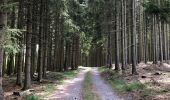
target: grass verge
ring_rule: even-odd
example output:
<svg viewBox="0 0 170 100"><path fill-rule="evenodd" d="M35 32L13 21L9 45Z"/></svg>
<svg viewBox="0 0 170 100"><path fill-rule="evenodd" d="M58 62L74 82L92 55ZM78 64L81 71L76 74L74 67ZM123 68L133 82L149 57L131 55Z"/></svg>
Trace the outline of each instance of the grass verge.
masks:
<svg viewBox="0 0 170 100"><path fill-rule="evenodd" d="M83 100L100 100L98 96L94 91L92 87L92 76L91 72L88 72L85 77L83 88Z"/></svg>
<svg viewBox="0 0 170 100"><path fill-rule="evenodd" d="M120 73L113 71L115 70L111 70L107 68L102 67L100 68L99 69L99 70L101 74L101 75L112 87L112 88L121 94L135 93L139 93L140 94L136 94L140 96L140 98L148 97L148 94L151 95L151 90L149 89L147 89L146 85L141 83L137 81L130 82L126 82L126 79L125 81L123 77ZM146 99L141 99L144 100Z"/></svg>

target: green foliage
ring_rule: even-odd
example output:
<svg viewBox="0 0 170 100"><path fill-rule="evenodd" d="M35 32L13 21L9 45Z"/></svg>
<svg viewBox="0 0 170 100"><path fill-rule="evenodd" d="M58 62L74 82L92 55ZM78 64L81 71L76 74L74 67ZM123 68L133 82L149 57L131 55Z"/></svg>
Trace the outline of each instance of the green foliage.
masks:
<svg viewBox="0 0 170 100"><path fill-rule="evenodd" d="M87 37L85 33L83 32L82 31L80 38L81 36L82 44L83 42L81 49L81 53L86 55L87 57L89 55L89 51L90 51L92 44L91 46L92 38L93 37Z"/></svg>
<svg viewBox="0 0 170 100"><path fill-rule="evenodd" d="M3 35L4 33L4 38L3 45L5 49L6 52L9 53L13 53L13 54L17 53L20 49L20 47L17 38L18 40L18 36L19 38L22 32L20 31L22 30L16 29L9 29L7 26L7 29L6 27L4 31Z"/></svg>
<svg viewBox="0 0 170 100"><path fill-rule="evenodd" d="M39 100L41 99L37 96L31 95L32 96L28 96L27 95L26 100Z"/></svg>
<svg viewBox="0 0 170 100"><path fill-rule="evenodd" d="M18 4L18 2L11 2L13 3L9 2L8 3L0 6L0 10L11 11L12 11L12 8L17 6Z"/></svg>
<svg viewBox="0 0 170 100"><path fill-rule="evenodd" d="M160 4L153 2L155 1L149 0L145 0L145 1L143 5L145 9L145 12L152 15L156 15L158 17L159 15L160 19L161 20L167 22L169 22L170 20L169 21L170 17L170 1L168 0L164 0L160 1Z"/></svg>

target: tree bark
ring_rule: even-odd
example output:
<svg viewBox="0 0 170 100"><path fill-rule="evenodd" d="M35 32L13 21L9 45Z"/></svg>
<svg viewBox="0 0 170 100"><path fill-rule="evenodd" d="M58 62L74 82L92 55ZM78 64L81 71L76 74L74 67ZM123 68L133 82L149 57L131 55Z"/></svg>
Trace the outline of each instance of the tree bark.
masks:
<svg viewBox="0 0 170 100"><path fill-rule="evenodd" d="M31 65L31 45L32 31L31 15L31 8L32 4L31 0L28 0L27 3L27 27L26 42L26 49L25 64L25 78L23 90L25 90L31 88L31 71L30 73Z"/></svg>

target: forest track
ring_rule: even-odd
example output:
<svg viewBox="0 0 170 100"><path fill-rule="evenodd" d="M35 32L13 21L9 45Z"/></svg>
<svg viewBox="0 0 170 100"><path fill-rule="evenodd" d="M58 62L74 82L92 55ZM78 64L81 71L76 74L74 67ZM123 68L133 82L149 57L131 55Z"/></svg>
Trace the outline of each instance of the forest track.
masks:
<svg viewBox="0 0 170 100"><path fill-rule="evenodd" d="M81 70L75 78L73 79L68 80L64 81L64 84L60 86L59 87L49 99L46 100L83 100L82 97L83 81L84 83L85 74L91 69L82 67Z"/></svg>
<svg viewBox="0 0 170 100"><path fill-rule="evenodd" d="M95 94L96 92L99 97L100 95L101 100L125 100L123 99L118 97L118 95L112 90L111 86L110 86L102 79L98 70L98 68L92 68L91 73L92 73L92 77L93 87L95 91Z"/></svg>
<svg viewBox="0 0 170 100"><path fill-rule="evenodd" d="M118 95L112 90L111 86L110 86L102 79L98 70L98 68L94 67L96 68L90 68L86 67L84 68L83 66L83 70L79 72L79 73L76 78L72 79L66 81L66 84L63 85L57 90L56 91L49 99L46 100L83 100L83 95L82 97L84 79L87 72L90 71L92 74L92 82L93 86L92 87L94 91L95 94L99 96L100 100L125 100L123 99L118 97Z"/></svg>

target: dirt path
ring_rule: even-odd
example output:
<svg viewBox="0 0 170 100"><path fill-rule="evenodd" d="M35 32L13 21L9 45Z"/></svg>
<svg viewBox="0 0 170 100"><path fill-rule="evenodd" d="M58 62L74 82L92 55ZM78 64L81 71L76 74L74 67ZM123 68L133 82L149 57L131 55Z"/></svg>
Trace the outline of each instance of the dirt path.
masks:
<svg viewBox="0 0 170 100"><path fill-rule="evenodd" d="M83 81L84 83L85 74L89 71L91 71L92 75L92 79L93 87L94 92L98 95L101 100L125 100L120 98L114 93L114 92L110 86L106 83L105 82L101 77L99 73L98 68L86 68L78 74L76 78L65 81L66 84L60 86L58 89L48 100L83 100L82 97Z"/></svg>
<svg viewBox="0 0 170 100"><path fill-rule="evenodd" d="M97 93L99 97L100 95L101 100L125 100L121 98L120 98L116 95L112 89L101 77L99 73L98 68L93 68L91 72L92 72L92 78L93 86L95 93Z"/></svg>
<svg viewBox="0 0 170 100"><path fill-rule="evenodd" d="M86 73L87 73L89 69L87 68L85 69L84 69L78 74L76 78L64 81L65 84L60 86L59 87L57 91L50 97L51 98L47 100L83 100L82 97L82 92L83 86L82 88L84 79Z"/></svg>

